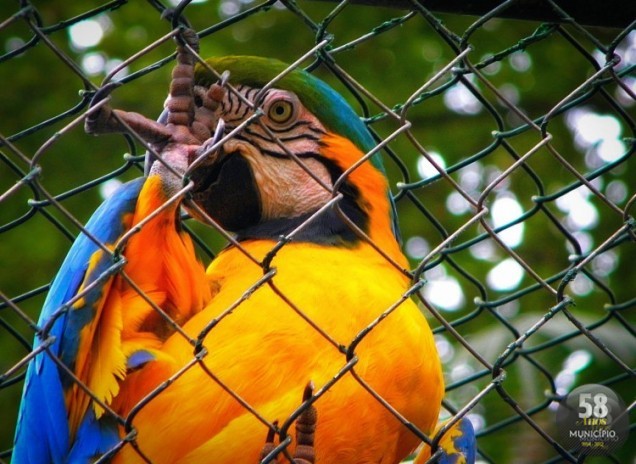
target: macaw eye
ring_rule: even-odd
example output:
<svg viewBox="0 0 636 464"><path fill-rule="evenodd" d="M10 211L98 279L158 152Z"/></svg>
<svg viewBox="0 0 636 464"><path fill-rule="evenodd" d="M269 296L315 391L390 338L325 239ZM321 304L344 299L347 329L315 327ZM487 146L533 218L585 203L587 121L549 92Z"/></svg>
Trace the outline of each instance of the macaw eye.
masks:
<svg viewBox="0 0 636 464"><path fill-rule="evenodd" d="M295 114L295 109L294 104L290 101L286 99L279 99L272 102L269 106L267 114L270 120L275 123L280 124L284 124L290 121Z"/></svg>

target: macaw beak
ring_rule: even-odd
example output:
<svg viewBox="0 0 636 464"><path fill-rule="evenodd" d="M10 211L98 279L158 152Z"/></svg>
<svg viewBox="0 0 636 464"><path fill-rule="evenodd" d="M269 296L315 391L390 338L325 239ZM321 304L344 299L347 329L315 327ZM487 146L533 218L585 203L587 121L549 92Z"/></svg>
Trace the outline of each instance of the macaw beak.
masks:
<svg viewBox="0 0 636 464"><path fill-rule="evenodd" d="M214 128L214 136L197 149L187 150L181 153L187 157L185 175L187 179L193 182L194 186L190 193L190 198L198 208L189 206L187 201L183 205L190 215L204 222L205 218L198 209L202 210L224 228L233 232L257 224L261 218L261 206L259 190L251 167L244 155L243 150L232 141L227 142L218 149L209 150L225 136L225 124L222 119L212 116L211 111L203 114L197 113L195 117L195 123L200 123L209 128ZM147 176L151 171L151 167L157 160L150 152L146 152L144 169ZM164 109L157 122L164 124L168 124L168 111Z"/></svg>
<svg viewBox="0 0 636 464"><path fill-rule="evenodd" d="M259 190L250 164L240 150L227 151L222 147L218 152L208 158L205 162L195 166L190 173L190 180L195 184L190 196L196 205L228 231L238 231L258 223L261 218L261 204ZM201 215L196 211L186 206L189 213L196 217Z"/></svg>

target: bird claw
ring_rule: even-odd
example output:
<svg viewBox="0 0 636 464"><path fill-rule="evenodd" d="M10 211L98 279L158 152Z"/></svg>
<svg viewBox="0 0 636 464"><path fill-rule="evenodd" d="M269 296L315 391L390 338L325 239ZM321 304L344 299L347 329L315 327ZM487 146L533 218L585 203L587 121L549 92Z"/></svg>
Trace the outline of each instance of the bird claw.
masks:
<svg viewBox="0 0 636 464"><path fill-rule="evenodd" d="M293 456L293 464L314 464L316 460L316 455L314 445L315 432L317 421L317 411L314 405L309 402L312 397L314 388L313 382L309 382L303 393L303 405L307 405L301 413L296 422L296 447ZM273 421L273 427L268 430L266 442L261 451L261 461L270 455L276 448L274 441L278 425L278 421Z"/></svg>
<svg viewBox="0 0 636 464"><path fill-rule="evenodd" d="M317 421L317 411L314 405L309 402L313 394L314 387L313 382L309 382L304 391L303 398L303 403L308 405L301 414L296 422L296 446L294 454L294 464L314 464L316 459L314 444L315 432Z"/></svg>
<svg viewBox="0 0 636 464"><path fill-rule="evenodd" d="M194 51L199 52L199 41L197 33L192 29L188 27L182 29L180 34L176 38L177 42L180 44L184 43L191 47Z"/></svg>
<svg viewBox="0 0 636 464"><path fill-rule="evenodd" d="M276 432L278 428L278 421L276 420L272 423L272 427L268 429L266 440L265 444L261 450L260 459L262 461L271 454L274 450L276 446L274 443Z"/></svg>
<svg viewBox="0 0 636 464"><path fill-rule="evenodd" d="M109 83L98 89L93 96L90 103L90 107L93 107L100 102L106 98L109 97L113 90L121 85L121 82L109 82Z"/></svg>
<svg viewBox="0 0 636 464"><path fill-rule="evenodd" d="M88 113L85 123L85 129L88 134L122 133L133 131L149 144L159 154L169 145L195 146L195 149L209 139L217 122L207 107L205 118L199 116L199 109L195 106L194 64L196 60L189 49L198 50L198 37L195 31L188 29L183 29L177 47L177 63L173 70L169 95L166 101L166 114L159 123L138 113L114 109L107 103ZM90 106L93 107L109 97L113 90L121 84L116 82L111 82L99 89L92 98ZM214 92L219 93L217 88Z"/></svg>
<svg viewBox="0 0 636 464"><path fill-rule="evenodd" d="M95 110L89 112L85 120L85 131L89 134L99 134L113 132L117 132L120 125L118 121L113 116L113 109L107 102ZM91 100L89 108L93 108L104 100L108 98L114 89L121 85L119 82L110 82L96 91Z"/></svg>
<svg viewBox="0 0 636 464"><path fill-rule="evenodd" d="M88 112L85 122L85 131L89 134L97 135L111 133L123 133L131 129L141 136L144 140L150 143L158 143L167 141L171 135L170 130L161 123L151 120L138 113L122 111L117 109L113 109L108 103L104 103L96 109ZM89 108L92 109L109 97L113 90L122 84L118 82L111 82L98 89L91 100Z"/></svg>

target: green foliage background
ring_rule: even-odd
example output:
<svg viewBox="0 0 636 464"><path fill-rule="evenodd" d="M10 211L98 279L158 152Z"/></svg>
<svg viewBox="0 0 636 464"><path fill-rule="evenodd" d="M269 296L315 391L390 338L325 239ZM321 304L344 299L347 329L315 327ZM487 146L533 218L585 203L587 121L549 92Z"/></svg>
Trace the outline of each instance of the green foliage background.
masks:
<svg viewBox="0 0 636 464"><path fill-rule="evenodd" d="M241 54L272 56L291 63L315 44L317 33L308 24L321 22L335 11L331 21L323 23L335 49L364 37L365 39L332 55L337 63L389 108L404 102L429 78L456 56L452 49L421 15L406 16L406 11L323 2L302 1L271 5L236 21L232 13L246 12L260 3L249 1L204 1L192 4L184 11L195 29L203 32L201 56ZM124 152L138 157L144 151L119 136L88 137L79 123L65 131L44 151L42 145L81 113L77 112L28 134L22 132L77 106L82 100L81 92L100 85L104 72L85 79L41 40L18 56L0 62L0 135L14 137L15 147L31 160L40 151L33 167L6 147L0 147L0 193L7 191L37 165L41 186L53 195L60 195L125 166ZM515 289L497 292L487 284L487 273L509 254L498 246L488 260L477 259L470 241L484 232L474 224L458 237L452 259L427 270L426 278L442 269L460 284L464 301L456 311L441 312L447 319L458 322L459 333L488 361L493 363L506 347L557 303L552 293L540 289L516 295L517 290L530 287L536 282L526 273ZM544 406L550 401L546 395L570 354L580 349L591 355L591 362L576 373L572 386L607 382L629 403L633 402L636 382L584 336L565 337L553 346L549 342L576 331L572 323L559 313L533 336L508 366L504 388L523 410L539 409L532 417L551 436L557 437L553 411ZM0 292L11 299L49 284L78 229L53 206L30 212L41 196L36 190L24 185L0 202L0 226L27 215L26 221L0 233ZM516 101L516 105L532 119L544 115L595 71L588 57L576 50L564 33L555 32L526 47L523 56L532 63L528 69L514 65L517 55L507 51L495 65L483 70L489 81ZM473 113L453 111L446 102L444 85L452 76L446 75L408 115L418 141L429 151L439 153L448 167L473 157L479 158L481 173L473 193L477 196L494 176L515 162L510 151L500 146L491 150L497 121L485 108ZM169 25L150 2L124 0L98 18L104 24L105 36L96 46L80 50L71 43L67 21L103 5L100 1L70 2L41 0L29 2L50 31L46 36L78 68L88 53L98 53L104 60L125 59L171 30ZM624 304L619 311L628 325L605 321L593 332L630 367L636 359L634 265L636 250L631 240L613 246L614 267L607 273L596 273L593 262L587 269L596 279L588 292L572 296L576 304L571 310L585 325L605 320L608 305ZM475 214L470 209L460 214L449 213L447 200L454 188L442 179L401 194L398 204L403 238L424 237L432 248L461 226ZM171 61L151 72L134 74L172 54L175 46L170 40L130 64L125 84L113 93L113 106L149 115L159 115L166 95ZM493 19L466 35L476 18L441 13L435 17L473 47L468 58L474 63L509 49L537 32L537 22ZM515 250L544 280L567 268L573 255L562 232L542 213L527 218L522 242ZM480 447L493 462L537 463L554 456L554 450L524 421L513 422L480 438ZM536 197L556 194L577 179L544 148L530 158L527 164L542 181L543 192L528 171L517 169L500 188L515 195L525 213L536 206ZM598 94L583 103L589 112L615 116L626 141L626 156L597 181L601 191L613 181L620 181L628 193L616 204L623 209L636 190L634 179L634 102L624 98L618 108ZM493 380L488 372L469 382L458 381L485 368L447 334L453 350L446 364L450 401L460 408ZM10 326L30 341L34 332L14 310L3 305L0 314L0 376L28 354L28 348L7 330ZM582 174L592 170L586 161L590 151L578 145L564 115L557 115L548 126L555 147ZM23 20L7 21L20 10L18 2L3 1L0 8L0 52L8 52L34 35ZM0 450L10 449L22 382L0 384ZM591 197L599 219L587 233L596 248L620 227L624 219L603 203ZM492 391L474 409L489 427L517 416L514 410ZM84 224L101 200L98 186L63 199L63 207ZM416 181L419 153L404 135L389 144ZM507 131L519 127L523 122L479 82L473 82L483 98L497 109ZM522 155L541 140L537 131L527 130L507 139L511 149ZM37 320L45 291L17 299L16 304L32 320ZM339 80L323 66L314 71L343 93L361 114L366 111ZM370 126L383 138L399 128L393 120L380 118ZM396 182L405 181L400 166L384 154L395 193L399 192ZM217 234L195 224L190 225L216 250L223 244ZM600 43L610 44L621 30L591 28ZM569 32L590 53L597 48L586 35L571 27ZM636 448L632 440L617 456L618 462L629 462ZM545 208L561 223L567 224L566 214L549 201ZM624 67L634 66L636 48L625 45ZM141 175L135 165L116 177L122 181ZM383 110L364 97L369 117L378 116ZM611 82L605 90L615 96L620 90ZM55 217L67 232L54 225L46 216ZM623 79L636 79L632 68ZM505 298L514 295L512 311ZM420 263L416 256L411 256L414 268ZM459 180L463 169L452 175Z"/></svg>

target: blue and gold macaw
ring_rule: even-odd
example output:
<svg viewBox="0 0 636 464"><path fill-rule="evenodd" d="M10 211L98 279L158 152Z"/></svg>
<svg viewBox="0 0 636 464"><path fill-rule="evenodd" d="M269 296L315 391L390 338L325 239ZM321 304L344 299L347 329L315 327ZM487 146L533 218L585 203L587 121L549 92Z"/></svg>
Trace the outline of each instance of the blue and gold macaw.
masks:
<svg viewBox="0 0 636 464"><path fill-rule="evenodd" d="M148 176L126 184L97 210L72 247L51 288L40 319L35 356L28 368L13 452L13 463L88 463L104 457L113 462L198 463L256 463L278 444L273 433L244 403L269 423L288 420L302 401L312 403L316 428L296 450L297 462L310 462L299 448L312 448L321 463L398 463L422 441L410 427L431 435L437 422L444 386L440 362L429 326L418 307L408 297L407 262L394 235L389 187L378 158L360 162L375 144L368 130L341 96L316 77L297 69L270 84L287 66L275 60L252 57L213 58L195 70L193 56L180 45L165 117L160 123L104 106L87 116L86 128L91 133L116 132L131 127L153 147ZM237 242L223 250L205 270L196 257L191 239L180 227L180 206L198 219L211 219L234 233ZM208 67L229 73L229 85L213 76ZM335 383L313 398L308 381L318 389ZM402 421L375 397L379 396L400 414ZM281 247L279 239L287 234L292 238ZM234 130L234 137L220 140Z"/></svg>

